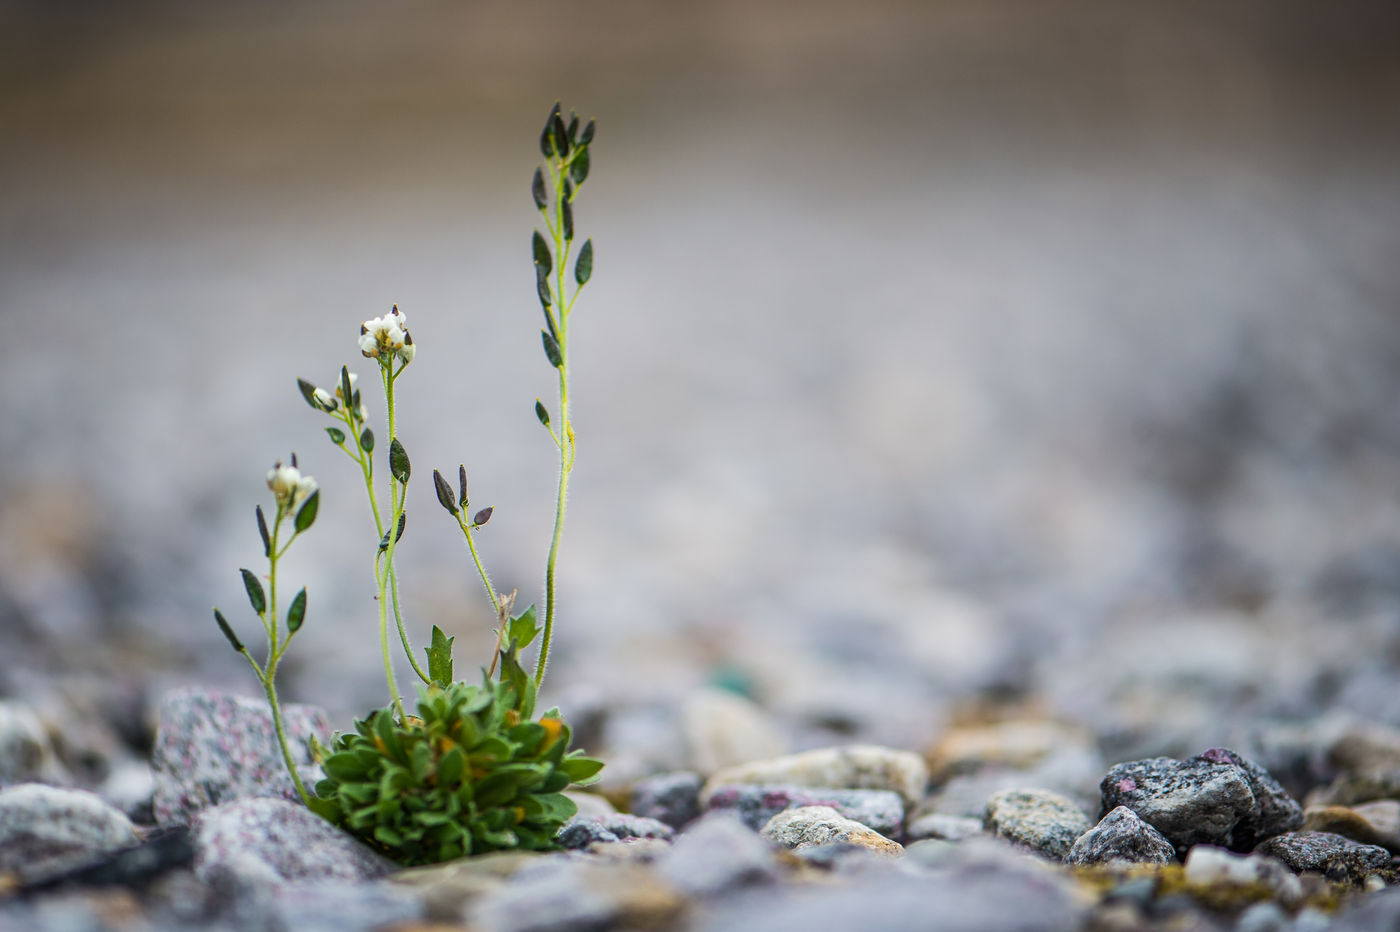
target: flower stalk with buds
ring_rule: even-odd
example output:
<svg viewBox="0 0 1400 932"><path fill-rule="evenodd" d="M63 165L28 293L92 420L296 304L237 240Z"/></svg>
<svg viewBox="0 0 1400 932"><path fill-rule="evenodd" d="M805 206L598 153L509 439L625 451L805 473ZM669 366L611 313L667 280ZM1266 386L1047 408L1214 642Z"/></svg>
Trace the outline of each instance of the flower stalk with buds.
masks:
<svg viewBox="0 0 1400 932"><path fill-rule="evenodd" d="M288 744L275 682L278 665L304 621L307 599L306 587L301 588L292 599L285 616L285 635L279 608L277 563L298 536L312 526L318 513L319 493L316 480L300 472L294 453L289 466L279 462L267 473L267 485L273 494L276 509L270 526L260 505L255 510L258 529L268 566L266 591L257 575L247 569L240 570L251 606L262 622L268 642L267 655L262 665L251 655L221 611L214 609L216 623L235 650L249 663L262 685L270 707L277 739L293 784L301 799L309 804L310 797L298 772ZM290 534L284 539L285 526L290 519Z"/></svg>

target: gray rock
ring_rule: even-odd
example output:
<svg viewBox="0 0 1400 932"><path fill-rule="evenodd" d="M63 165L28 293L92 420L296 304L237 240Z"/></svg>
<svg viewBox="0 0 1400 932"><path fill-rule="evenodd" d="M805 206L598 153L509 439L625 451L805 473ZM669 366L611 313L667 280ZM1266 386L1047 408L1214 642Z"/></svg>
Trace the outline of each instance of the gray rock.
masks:
<svg viewBox="0 0 1400 932"><path fill-rule="evenodd" d="M1090 865L1119 861L1138 863L1170 863L1175 859L1174 847L1161 833L1145 822L1132 810L1124 806L1118 806L1074 842L1065 859L1066 864Z"/></svg>
<svg viewBox="0 0 1400 932"><path fill-rule="evenodd" d="M701 806L707 805L710 796L721 787L737 784L793 785L807 787L887 790L898 793L906 805L912 806L922 798L927 782L927 766L922 757L913 752L872 745L849 745L814 750L766 761L760 761L725 769L711 776L701 793Z"/></svg>
<svg viewBox="0 0 1400 932"><path fill-rule="evenodd" d="M777 813L790 808L819 805L830 806L846 817L858 821L887 836L901 835L904 815L904 805L899 795L893 791L879 790L826 789L786 785L754 785L740 784L717 788L708 798L707 811L733 810L753 829L760 830Z"/></svg>
<svg viewBox="0 0 1400 932"><path fill-rule="evenodd" d="M498 851L400 871L390 876L388 882L409 890L425 904L428 918L439 921L454 921L460 919L466 906L481 897L504 888L511 877L523 867L549 855L525 851Z"/></svg>
<svg viewBox="0 0 1400 932"><path fill-rule="evenodd" d="M1290 932L1291 926L1290 918L1281 906L1271 901L1262 901L1254 904L1243 911L1235 923L1234 932Z"/></svg>
<svg viewBox="0 0 1400 932"><path fill-rule="evenodd" d="M684 906L684 899L646 867L630 864L599 864L586 861L550 859L517 873L508 885L469 904L462 917L477 932L564 932L568 930L597 930L615 928L664 928L674 921Z"/></svg>
<svg viewBox="0 0 1400 932"><path fill-rule="evenodd" d="M761 831L762 837L782 846L795 849L836 844L857 846L886 854L898 855L903 852L902 846L860 823L844 817L833 808L826 806L807 806L782 811L773 817Z"/></svg>
<svg viewBox="0 0 1400 932"><path fill-rule="evenodd" d="M152 755L152 768L155 776L154 817L161 826L186 824L202 810L238 799L253 797L274 797L290 800L298 799L276 739L271 714L264 700L190 689L170 692L163 697L159 709L160 722ZM312 735L329 744L331 729L326 714L317 707L291 704L282 706L289 747L308 786L320 778L319 768L314 765L306 742Z"/></svg>
<svg viewBox="0 0 1400 932"><path fill-rule="evenodd" d="M1330 879L1357 883L1389 865L1391 855L1385 848L1360 844L1340 835L1324 832L1292 832L1266 839L1256 848L1256 852L1277 858L1296 871L1312 871L1322 873Z"/></svg>
<svg viewBox="0 0 1400 932"><path fill-rule="evenodd" d="M1304 891L1299 878L1277 859L1260 854L1238 854L1223 848L1209 845L1197 845L1188 852L1184 867L1184 877L1189 884L1203 887L1238 886L1265 886L1279 902L1291 908L1301 901Z"/></svg>
<svg viewBox="0 0 1400 932"><path fill-rule="evenodd" d="M1356 905L1340 913L1329 928L1330 932L1392 932L1400 928L1400 886L1392 886L1384 890L1354 901Z"/></svg>
<svg viewBox="0 0 1400 932"><path fill-rule="evenodd" d="M385 883L305 883L280 887L257 899L257 914L235 913L238 926L244 928L258 927L299 932L366 932L399 927L400 922L411 928L414 920L423 919L425 910L423 902L408 890Z"/></svg>
<svg viewBox="0 0 1400 932"><path fill-rule="evenodd" d="M1232 833L1232 847L1238 850L1249 850L1264 839L1287 832L1297 831L1303 826L1304 818L1302 807L1268 772L1252 761L1224 748L1212 748L1202 753L1201 759L1217 763L1230 763L1243 769L1259 812L1241 820Z"/></svg>
<svg viewBox="0 0 1400 932"><path fill-rule="evenodd" d="M630 795L630 809L633 814L658 820L678 830L700 815L699 795L704 779L697 773L681 771L655 775L641 780L633 785Z"/></svg>
<svg viewBox="0 0 1400 932"><path fill-rule="evenodd" d="M222 879L245 887L249 885L279 885L291 882L360 882L384 876L397 866L348 834L320 818L301 805L274 798L258 797L234 801L202 812L193 824L193 837L196 850L196 873L204 880Z"/></svg>
<svg viewBox="0 0 1400 932"><path fill-rule="evenodd" d="M1229 762L1218 762L1199 757L1185 761L1160 757L1119 764L1111 768L1100 784L1102 800L1101 816L1120 806L1128 807L1165 836L1181 854L1192 845L1202 843L1229 846L1237 824L1258 817L1260 808L1251 790L1249 776L1241 767Z"/></svg>
<svg viewBox="0 0 1400 932"><path fill-rule="evenodd" d="M0 873L13 872L23 881L36 879L74 867L137 842L134 826L126 816L89 792L27 782L0 790Z"/></svg>
<svg viewBox="0 0 1400 932"><path fill-rule="evenodd" d="M555 839L558 844L567 849L584 849L596 842L610 843L628 839L657 839L668 841L673 839L675 832L670 826L655 819L619 813L590 816L575 816L561 827Z"/></svg>
<svg viewBox="0 0 1400 932"><path fill-rule="evenodd" d="M1089 818L1074 802L1059 794L1044 790L1007 790L996 793L987 803L986 826L997 836L1025 846L1058 860L1066 856L1080 835L1089 830L1092 824Z"/></svg>
<svg viewBox="0 0 1400 932"><path fill-rule="evenodd" d="M1342 835L1360 843L1385 847L1394 854L1400 852L1400 800L1379 800L1351 807L1336 806L1314 807L1305 810L1303 830L1310 831L1330 832Z"/></svg>
<svg viewBox="0 0 1400 932"><path fill-rule="evenodd" d="M932 812L919 817L909 824L906 835L909 840L939 839L950 841L958 841L981 834L984 829L984 819L936 812Z"/></svg>
<svg viewBox="0 0 1400 932"><path fill-rule="evenodd" d="M673 847L659 858L656 869L659 876L684 894L694 897L708 897L727 892L737 887L773 879L777 873L776 857L769 844L733 813L713 812L703 817L678 837Z"/></svg>
<svg viewBox="0 0 1400 932"><path fill-rule="evenodd" d="M728 690L706 688L686 696L681 711L682 730L689 754L690 766L702 773L710 774L723 768L776 757L787 752L791 747L774 723L770 714L751 700Z"/></svg>
<svg viewBox="0 0 1400 932"><path fill-rule="evenodd" d="M68 779L55 754L47 734L34 710L24 703L10 700L0 700L0 787L29 782L66 784Z"/></svg>

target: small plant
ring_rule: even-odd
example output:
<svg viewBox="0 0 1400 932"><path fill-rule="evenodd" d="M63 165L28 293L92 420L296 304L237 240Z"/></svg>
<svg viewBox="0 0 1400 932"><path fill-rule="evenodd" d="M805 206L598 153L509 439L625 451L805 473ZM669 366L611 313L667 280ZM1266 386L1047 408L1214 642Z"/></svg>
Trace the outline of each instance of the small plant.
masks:
<svg viewBox="0 0 1400 932"><path fill-rule="evenodd" d="M258 665L216 608L216 622L235 649L247 658L265 688L283 755L298 793L310 808L403 863L425 863L497 849L549 849L560 826L577 811L562 790L595 778L603 763L570 748L571 730L555 708L535 718L536 698L545 673L558 606L556 574L576 442L569 407L569 322L579 292L591 276L594 255L591 238L574 251L573 201L588 175L594 122L583 126L572 112L567 123L556 103L539 138L545 163L532 178L531 193L549 236L536 231L531 241L537 293L547 325L540 331L546 359L557 375L557 429L542 401L535 399L535 415L554 440L560 463L553 532L545 566L543 628L533 605L514 614L515 593L503 594L493 586L473 536L492 518L493 507L480 508L468 519L467 469L460 465L456 490L434 469L433 482L436 499L458 524L497 619L495 649L478 685L453 680L452 638L434 625L423 665L415 658L405 625L394 555L405 528L411 462L397 431L396 385L418 350L399 307L360 325L360 354L377 362L387 413L387 505L382 508L374 468L375 438L355 375L342 365L334 392L297 379L304 401L336 422L325 429L332 443L358 465L378 537L373 562L379 618L379 638L389 701L325 747L313 740L312 750L326 773L311 795L302 784L286 741L274 683L277 664L305 617L306 594L303 588L289 606L284 638L276 617L276 560L315 519L319 498L314 481L279 463L268 476L278 507L270 530L259 507L256 515L268 562L269 597L254 574L242 570L252 606L262 619L269 641L268 660ZM388 619L391 608L400 643L419 682L416 715L407 713L395 678ZM533 676L523 666L520 653L540 638ZM291 518L293 531L283 544L280 536L283 522Z"/></svg>

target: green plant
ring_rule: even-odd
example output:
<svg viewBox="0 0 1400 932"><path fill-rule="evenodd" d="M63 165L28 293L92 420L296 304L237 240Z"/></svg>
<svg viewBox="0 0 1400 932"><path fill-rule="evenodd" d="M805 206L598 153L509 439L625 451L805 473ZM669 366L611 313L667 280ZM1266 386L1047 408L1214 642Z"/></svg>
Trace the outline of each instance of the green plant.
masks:
<svg viewBox="0 0 1400 932"><path fill-rule="evenodd" d="M379 638L390 705L369 714L326 747L313 740L312 750L326 773L311 796L303 786L287 746L273 680L277 664L305 616L305 589L294 598L283 639L276 620L276 560L290 543L278 546L283 519L295 514L293 539L312 524L318 501L314 480L298 500L299 472L288 493L281 463L268 475L279 505L270 533L259 508L258 522L269 561L270 605L252 573L243 571L249 595L268 632L269 660L261 667L249 654L219 611L215 619L228 640L253 666L266 690L285 760L300 795L313 810L404 863L422 863L503 848L552 848L555 832L577 809L561 790L593 779L603 764L570 747L571 731L556 708L535 718L536 699L546 669L558 603L556 577L569 479L575 460L575 436L569 412L569 320L579 293L591 276L594 246L586 239L574 256L573 200L588 174L593 121L581 129L576 114L565 123L558 104L549 113L540 143L545 162L532 179L531 194L551 240L536 231L531 242L537 292L547 324L541 332L546 357L557 376L559 424L556 430L543 403L536 398L535 415L554 440L561 468L555 494L555 521L545 568L545 619L542 629L534 605L514 614L515 595L495 590L473 536L494 514L488 506L469 518L466 467L459 467L457 494L436 469L433 473L435 496L460 527L497 619L496 647L478 685L453 680L452 638L433 625L424 666L415 659L405 624L394 555L405 528L411 462L398 434L396 384L417 351L400 308L361 324L359 342L362 355L377 362L387 415L388 508L381 508L374 466L375 439L355 376L343 365L333 393L298 378L298 387L307 404L336 421L325 433L360 469L378 538L373 567L379 614ZM391 608L403 650L420 682L416 716L407 713L395 679L388 623ZM541 638L533 677L523 666L520 653ZM573 258L572 286L565 269Z"/></svg>

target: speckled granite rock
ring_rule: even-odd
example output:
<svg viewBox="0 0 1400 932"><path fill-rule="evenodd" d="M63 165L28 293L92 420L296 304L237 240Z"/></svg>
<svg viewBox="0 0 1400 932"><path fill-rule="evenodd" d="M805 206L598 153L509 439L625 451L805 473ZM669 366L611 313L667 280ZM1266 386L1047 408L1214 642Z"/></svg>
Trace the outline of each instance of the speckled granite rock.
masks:
<svg viewBox="0 0 1400 932"><path fill-rule="evenodd" d="M1357 882L1386 867L1390 861L1390 854L1385 848L1359 844L1340 835L1324 832L1292 832L1267 839L1256 848L1256 852L1277 858L1296 871L1315 871L1323 874L1330 879Z"/></svg>
<svg viewBox="0 0 1400 932"><path fill-rule="evenodd" d="M1245 851L1259 840L1302 825L1302 810L1265 771L1230 751L1217 748L1185 761L1162 757L1123 763L1111 768L1101 783L1101 815L1125 805L1168 838L1181 855L1191 846L1202 842Z"/></svg>
<svg viewBox="0 0 1400 932"><path fill-rule="evenodd" d="M73 867L137 842L136 830L126 816L89 792L29 783L0 789L0 873L13 872L23 880L31 880Z"/></svg>
<svg viewBox="0 0 1400 932"><path fill-rule="evenodd" d="M248 797L275 797L290 800L298 799L275 737L271 714L264 700L189 689L170 692L163 697L159 707L160 722L152 755L152 768L156 782L153 805L155 819L161 826L187 824L200 810ZM319 768L313 764L306 742L312 735L329 744L332 731L325 712L310 705L283 705L284 721L291 750L309 787L320 778Z"/></svg>
<svg viewBox="0 0 1400 932"><path fill-rule="evenodd" d="M843 817L833 808L826 806L809 806L785 810L774 816L761 832L762 837L787 848L802 849L827 845L853 845L880 853L897 855L903 852L902 846L860 823Z"/></svg>
<svg viewBox="0 0 1400 932"><path fill-rule="evenodd" d="M926 763L917 753L872 745L848 745L813 750L765 761L758 761L722 770L711 776L702 791L700 801L703 808L720 787L738 784L763 784L829 788L889 790L898 793L908 807L922 799L928 779Z"/></svg>
<svg viewBox="0 0 1400 932"><path fill-rule="evenodd" d="M1145 822L1133 810L1119 805L1076 840L1065 858L1067 864L1087 865L1123 861L1137 863L1170 863L1175 859L1174 847L1161 833Z"/></svg>
<svg viewBox="0 0 1400 932"><path fill-rule="evenodd" d="M804 806L829 806L845 817L862 823L887 837L901 834L904 815L904 806L899 795L893 791L808 788L796 786L746 785L723 786L709 795L707 811L731 810L737 813L744 822L756 831L761 830L775 814L786 809Z"/></svg>
<svg viewBox="0 0 1400 932"><path fill-rule="evenodd" d="M657 839L670 842L675 833L671 827L657 820L629 814L614 813L609 815L577 816L564 823L556 836L556 842L567 849L584 849L597 842L609 843L630 839Z"/></svg>
<svg viewBox="0 0 1400 932"><path fill-rule="evenodd" d="M301 881L330 882L359 882L387 875L397 867L392 862L299 804L265 796L234 801L202 812L193 825L193 838L196 850L195 872L204 880L223 878L242 884L279 884Z"/></svg>
<svg viewBox="0 0 1400 932"><path fill-rule="evenodd" d="M630 794L630 809L633 814L656 819L677 830L700 815L699 794L704 780L697 772L681 771L654 775L638 781L632 788Z"/></svg>
<svg viewBox="0 0 1400 932"><path fill-rule="evenodd" d="M1088 816L1071 800L1059 794L1044 790L1006 790L994 794L988 802L986 820L987 827L997 836L1027 847L1058 860L1066 856L1079 836L1089 830L1092 824Z"/></svg>

